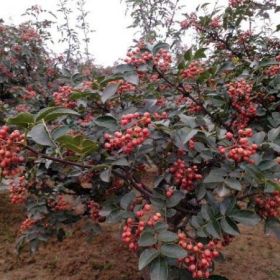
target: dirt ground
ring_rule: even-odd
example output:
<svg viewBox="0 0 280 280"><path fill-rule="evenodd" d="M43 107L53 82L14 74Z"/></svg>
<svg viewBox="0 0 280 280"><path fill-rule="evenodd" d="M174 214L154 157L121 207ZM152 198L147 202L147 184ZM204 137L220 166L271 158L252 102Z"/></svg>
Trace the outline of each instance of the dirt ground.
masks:
<svg viewBox="0 0 280 280"><path fill-rule="evenodd" d="M80 231L74 230L64 242L60 243L54 241L43 247L39 251L35 256L30 256L28 252L24 252L19 258L15 255L14 243L18 226L24 217L20 208L10 205L7 196L0 194L0 280L92 280L96 279L101 280L141 280L140 276L137 270L137 259L126 248L119 240L118 234L111 228L107 228L102 235L97 236L90 244ZM217 265L217 273L222 274L232 280L280 280L280 243L273 238L264 236L261 228L253 229L249 228L245 228L242 235L233 242L224 252L226 260L225 263Z"/></svg>

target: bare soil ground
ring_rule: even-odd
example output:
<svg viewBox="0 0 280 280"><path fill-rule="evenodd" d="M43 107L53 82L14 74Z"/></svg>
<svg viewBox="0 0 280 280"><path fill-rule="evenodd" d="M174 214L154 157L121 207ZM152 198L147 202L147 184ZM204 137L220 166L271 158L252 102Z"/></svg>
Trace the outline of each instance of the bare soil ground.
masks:
<svg viewBox="0 0 280 280"><path fill-rule="evenodd" d="M133 254L119 241L119 236L113 227L107 227L103 234L98 236L89 243L83 234L77 229L73 229L65 241L61 243L53 241L41 248L35 256L30 256L29 252L25 252L19 257L16 256L14 244L18 227L24 216L20 208L10 205L6 195L0 195L0 280L98 280L140 280L141 278L137 268L137 260ZM218 264L216 268L218 273L228 277L231 280L280 280L280 243L272 237L267 237L263 235L261 227L256 229L246 228L242 229L243 234L234 241L224 252L226 260L225 263Z"/></svg>

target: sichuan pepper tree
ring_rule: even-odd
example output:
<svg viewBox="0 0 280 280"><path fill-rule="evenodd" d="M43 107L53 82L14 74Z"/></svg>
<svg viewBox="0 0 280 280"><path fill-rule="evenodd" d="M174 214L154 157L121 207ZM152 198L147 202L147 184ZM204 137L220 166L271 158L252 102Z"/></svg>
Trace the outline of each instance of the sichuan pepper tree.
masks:
<svg viewBox="0 0 280 280"><path fill-rule="evenodd" d="M222 250L240 234L239 225L255 226L262 222L267 233L274 233L280 238L280 194L279 190L280 168L280 124L279 81L280 77L279 40L262 32L255 35L252 30L244 35L242 26L252 18L279 11L279 6L269 1L264 5L249 1L231 1L226 10L202 16L188 16L182 25L186 28L195 27L200 47L194 46L179 57L174 57L165 43L150 45L141 43L128 52L123 64L116 67L111 76L95 76L93 81L85 81L75 87L63 86L53 93L53 106L44 109L35 114L23 113L8 119L7 124L0 129L1 149L1 176L10 184L10 195L13 203L25 203L28 217L22 224L17 244L18 250L29 241L33 252L43 242L54 236L62 240L68 225L83 219L88 233L99 234L102 223L122 223L121 239L131 251L139 255L139 269L150 273L150 279L227 279L213 274L214 263L222 257ZM156 170L156 175L152 176L150 169Z"/></svg>

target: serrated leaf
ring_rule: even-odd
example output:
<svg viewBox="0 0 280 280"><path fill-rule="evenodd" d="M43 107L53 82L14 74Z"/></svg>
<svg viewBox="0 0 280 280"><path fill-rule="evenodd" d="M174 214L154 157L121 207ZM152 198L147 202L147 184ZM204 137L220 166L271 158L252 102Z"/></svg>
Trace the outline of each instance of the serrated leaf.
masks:
<svg viewBox="0 0 280 280"><path fill-rule="evenodd" d="M72 115L77 116L81 115L79 113L73 110L61 107L47 107L49 108L42 109L36 116L35 121L37 122L41 120L45 120L46 122L55 120L56 119L59 117L67 115Z"/></svg>
<svg viewBox="0 0 280 280"><path fill-rule="evenodd" d="M280 127L272 129L268 132L268 140L273 142L275 140L279 137L280 131Z"/></svg>
<svg viewBox="0 0 280 280"><path fill-rule="evenodd" d="M153 260L159 256L159 251L153 248L148 248L150 249L145 249L141 254L139 258L139 262L138 266L139 270L141 270L151 263Z"/></svg>
<svg viewBox="0 0 280 280"><path fill-rule="evenodd" d="M175 142L175 144L178 148L183 149L185 144L192 138L197 134L198 130L194 129L190 129L190 128L185 127L175 131L172 136Z"/></svg>

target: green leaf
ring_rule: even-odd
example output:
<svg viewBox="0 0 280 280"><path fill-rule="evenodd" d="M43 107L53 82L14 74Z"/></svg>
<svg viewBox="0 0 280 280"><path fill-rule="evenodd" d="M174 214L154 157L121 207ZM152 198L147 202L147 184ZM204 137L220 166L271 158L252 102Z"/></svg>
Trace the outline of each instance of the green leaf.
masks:
<svg viewBox="0 0 280 280"><path fill-rule="evenodd" d="M203 182L206 183L215 183L224 182L224 176L226 176L226 172L222 169L217 168L213 169L210 172L205 178Z"/></svg>
<svg viewBox="0 0 280 280"><path fill-rule="evenodd" d="M169 50L169 45L166 43L160 42L158 43L154 46L152 50L154 56L155 55L156 55L160 49L164 49Z"/></svg>
<svg viewBox="0 0 280 280"><path fill-rule="evenodd" d="M133 191L128 192L130 193L125 194L122 198L120 202L120 204L123 209L127 210L128 207L135 197L135 192Z"/></svg>
<svg viewBox="0 0 280 280"><path fill-rule="evenodd" d="M104 182L109 183L111 181L111 177L112 169L110 168L107 169L101 172L99 176L100 176L100 179Z"/></svg>
<svg viewBox="0 0 280 280"><path fill-rule="evenodd" d="M169 231L161 231L158 236L158 240L164 242L174 242L178 240L178 235L176 233Z"/></svg>
<svg viewBox="0 0 280 280"><path fill-rule="evenodd" d="M178 245L174 244L165 244L163 245L162 245L160 250L162 255L172 258L180 259L185 257L187 256L187 252Z"/></svg>
<svg viewBox="0 0 280 280"><path fill-rule="evenodd" d="M265 221L265 233L268 234L274 234L280 241L280 223L279 219L274 218L270 218Z"/></svg>
<svg viewBox="0 0 280 280"><path fill-rule="evenodd" d="M188 126L188 127L192 128L196 128L198 126L196 122L196 117L189 116L182 114L179 115L181 122L182 122Z"/></svg>
<svg viewBox="0 0 280 280"><path fill-rule="evenodd" d="M234 190L241 191L242 188L240 183L239 180L238 180L234 178L229 178L224 181L226 185L230 188Z"/></svg>
<svg viewBox="0 0 280 280"><path fill-rule="evenodd" d="M60 126L62 127L58 127L52 130L51 134L53 139L55 140L61 137L67 133L70 129L68 126Z"/></svg>
<svg viewBox="0 0 280 280"><path fill-rule="evenodd" d="M45 127L42 123L40 123L33 127L31 130L28 134L29 137L36 143L43 146L49 146L53 147L55 146L51 139L50 138L48 133Z"/></svg>
<svg viewBox="0 0 280 280"><path fill-rule="evenodd" d="M191 61L192 57L192 48L189 49L189 50L185 52L184 57L185 61Z"/></svg>
<svg viewBox="0 0 280 280"><path fill-rule="evenodd" d="M220 224L221 224L222 229L225 233L235 236L240 234L239 230L237 226L231 219L227 217L223 217L223 219L222 219Z"/></svg>
<svg viewBox="0 0 280 280"><path fill-rule="evenodd" d="M101 99L102 103L104 103L111 98L112 98L117 91L119 86L119 83L112 83L108 84L104 90L101 95Z"/></svg>
<svg viewBox="0 0 280 280"><path fill-rule="evenodd" d="M156 258L159 256L159 251L153 248L148 248L150 249L145 249L141 254L139 258L139 262L138 266L139 270L141 270L147 266L149 264Z"/></svg>
<svg viewBox="0 0 280 280"><path fill-rule="evenodd" d="M157 242L154 235L154 232L149 230L145 230L147 231L143 231L138 241L139 246L143 247L150 246L154 245Z"/></svg>
<svg viewBox="0 0 280 280"><path fill-rule="evenodd" d="M164 258L158 258L152 262L150 269L150 276L151 280L167 280L168 278L168 264L166 259Z"/></svg>
<svg viewBox="0 0 280 280"><path fill-rule="evenodd" d="M8 118L7 123L11 125L15 125L19 127L23 127L26 128L33 124L34 124L35 120L33 115L27 112L24 112L20 113L14 117L12 117Z"/></svg>
<svg viewBox="0 0 280 280"><path fill-rule="evenodd" d="M174 207L179 204L179 203L185 196L185 194L180 191L175 191L173 195L169 198L167 199L166 204L167 207L170 208Z"/></svg>
<svg viewBox="0 0 280 280"><path fill-rule="evenodd" d="M187 142L197 134L198 130L194 129L190 129L190 128L185 127L175 131L173 134L173 138L175 142L175 144L178 148L182 149Z"/></svg>
<svg viewBox="0 0 280 280"><path fill-rule="evenodd" d="M46 122L55 120L56 119L63 116L70 115L78 116L81 115L77 112L73 110L61 107L51 107L41 110L36 116L35 121L37 122L41 120L45 120Z"/></svg>
<svg viewBox="0 0 280 280"><path fill-rule="evenodd" d="M235 210L230 214L230 218L231 218L236 221L241 223L242 224L250 226L254 226L259 223L261 219L256 213L249 210L237 210L239 209Z"/></svg>
<svg viewBox="0 0 280 280"><path fill-rule="evenodd" d="M108 129L115 130L117 128L118 124L117 119L110 115L105 115L107 116L102 116L95 119L94 123L100 127L103 127Z"/></svg>
<svg viewBox="0 0 280 280"><path fill-rule="evenodd" d="M207 49L208 48L201 48L199 49L195 52L195 53L193 57L193 59L197 59L204 58L206 57L205 52Z"/></svg>
<svg viewBox="0 0 280 280"><path fill-rule="evenodd" d="M137 85L139 84L139 77L137 73L135 72L125 72L123 76L126 81L132 84Z"/></svg>
<svg viewBox="0 0 280 280"><path fill-rule="evenodd" d="M280 127L272 129L268 132L268 140L273 142L275 140L279 137L280 131Z"/></svg>
<svg viewBox="0 0 280 280"><path fill-rule="evenodd" d="M61 146L74 152L80 154L86 155L97 151L99 147L98 143L89 139L85 138L82 136L81 135L77 136L63 135L57 139L57 141Z"/></svg>
<svg viewBox="0 0 280 280"><path fill-rule="evenodd" d="M214 280L230 280L227 278L222 276L216 275L212 275L212 277L211 275L209 279Z"/></svg>

